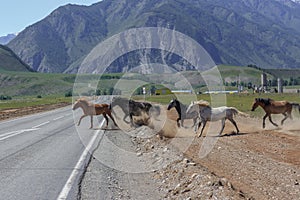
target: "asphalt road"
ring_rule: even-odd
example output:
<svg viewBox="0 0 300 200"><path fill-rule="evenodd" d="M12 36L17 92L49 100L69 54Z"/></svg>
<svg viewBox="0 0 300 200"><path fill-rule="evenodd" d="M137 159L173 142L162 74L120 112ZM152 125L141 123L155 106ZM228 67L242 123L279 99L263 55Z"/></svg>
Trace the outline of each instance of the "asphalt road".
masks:
<svg viewBox="0 0 300 200"><path fill-rule="evenodd" d="M78 191L78 183L83 172L90 155L89 149L93 149L97 139L101 138L102 130L89 130L89 118L84 119L79 127L75 126L73 114L71 107L68 107L56 110L28 116L12 120L0 122L0 199L12 200L57 199L75 199ZM76 120L82 111L78 110L75 115ZM96 127L97 120L94 120L95 124L94 127Z"/></svg>

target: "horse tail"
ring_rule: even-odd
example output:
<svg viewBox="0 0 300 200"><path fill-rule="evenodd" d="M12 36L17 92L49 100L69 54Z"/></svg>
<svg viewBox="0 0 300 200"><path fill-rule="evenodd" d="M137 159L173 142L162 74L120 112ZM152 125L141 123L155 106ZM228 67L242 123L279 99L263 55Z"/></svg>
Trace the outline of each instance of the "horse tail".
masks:
<svg viewBox="0 0 300 200"><path fill-rule="evenodd" d="M240 111L236 108L234 107L230 107L230 108L232 111L234 115L239 115L243 117L248 117L250 116L246 113Z"/></svg>
<svg viewBox="0 0 300 200"><path fill-rule="evenodd" d="M294 109L298 109L298 110L300 114L300 104L298 103L291 103L291 104Z"/></svg>

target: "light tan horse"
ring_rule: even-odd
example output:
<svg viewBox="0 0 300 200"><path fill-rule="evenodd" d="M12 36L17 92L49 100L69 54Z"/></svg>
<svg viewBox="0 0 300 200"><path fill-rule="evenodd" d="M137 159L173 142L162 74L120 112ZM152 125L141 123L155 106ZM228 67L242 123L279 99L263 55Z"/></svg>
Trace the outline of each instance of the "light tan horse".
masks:
<svg viewBox="0 0 300 200"><path fill-rule="evenodd" d="M90 102L83 98L80 98L74 103L73 110L75 110L78 108L82 108L84 114L80 117L78 124L79 127L81 121L84 117L89 116L91 117L91 125L90 129L94 128L93 127L93 116L96 115L103 115L106 121L106 128L108 125L108 119L107 115L111 118L115 125L116 126L118 127L111 113L110 105L108 104L94 104Z"/></svg>
<svg viewBox="0 0 300 200"><path fill-rule="evenodd" d="M294 108L298 108L298 109L300 113L300 107L298 103L291 103L287 101L276 101L272 99L268 98L255 98L254 102L253 102L251 111L253 111L259 106L261 106L264 110L266 114L265 115L263 118L263 128L265 128L265 120L268 116L269 117L269 121L275 126L277 127L278 125L272 121L271 114L282 114L285 116L284 117L281 121L281 125L283 125L283 123L288 117L292 119L292 115L291 115L293 107Z"/></svg>

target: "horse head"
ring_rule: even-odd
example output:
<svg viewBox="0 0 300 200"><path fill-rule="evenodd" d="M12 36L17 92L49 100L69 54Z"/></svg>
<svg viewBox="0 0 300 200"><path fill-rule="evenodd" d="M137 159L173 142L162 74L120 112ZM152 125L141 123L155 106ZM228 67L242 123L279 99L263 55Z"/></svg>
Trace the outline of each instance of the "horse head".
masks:
<svg viewBox="0 0 300 200"><path fill-rule="evenodd" d="M255 98L254 102L252 103L252 107L251 111L254 111L259 105L259 98Z"/></svg>
<svg viewBox="0 0 300 200"><path fill-rule="evenodd" d="M263 108L268 105L270 105L273 100L274 99L266 98L268 99L264 98L255 98L254 102L253 102L251 111L253 111L259 106L263 107Z"/></svg>
<svg viewBox="0 0 300 200"><path fill-rule="evenodd" d="M74 104L72 110L75 110L79 108L80 106L80 101L79 103L80 99L78 99Z"/></svg>
<svg viewBox="0 0 300 200"><path fill-rule="evenodd" d="M170 102L167 108L167 110L169 110L174 107L176 106L176 102L177 100L173 98Z"/></svg>
<svg viewBox="0 0 300 200"><path fill-rule="evenodd" d="M75 110L83 106L84 105L88 105L89 104L88 101L82 98L79 98L74 104L72 109Z"/></svg>

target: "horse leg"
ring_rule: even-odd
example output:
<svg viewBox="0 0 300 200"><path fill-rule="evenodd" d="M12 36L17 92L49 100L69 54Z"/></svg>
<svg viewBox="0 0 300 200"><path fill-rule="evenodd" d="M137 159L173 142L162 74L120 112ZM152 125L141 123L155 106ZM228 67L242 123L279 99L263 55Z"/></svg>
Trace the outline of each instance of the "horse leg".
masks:
<svg viewBox="0 0 300 200"><path fill-rule="evenodd" d="M290 116L285 113L283 113L284 117L281 121L281 125L283 125L284 121Z"/></svg>
<svg viewBox="0 0 300 200"><path fill-rule="evenodd" d="M269 115L267 112L263 118L263 128L265 128L265 120Z"/></svg>
<svg viewBox="0 0 300 200"><path fill-rule="evenodd" d="M82 119L88 115L82 115L79 120L78 124L77 125L79 126L81 122Z"/></svg>
<svg viewBox="0 0 300 200"><path fill-rule="evenodd" d="M107 113L103 113L103 115L106 121L106 129L108 126L108 120L109 120L106 114Z"/></svg>
<svg viewBox="0 0 300 200"><path fill-rule="evenodd" d="M272 121L271 115L269 115L269 120L274 126L278 127L278 125ZM286 117L287 119L287 116ZM282 121L282 123L283 123L283 122Z"/></svg>
<svg viewBox="0 0 300 200"><path fill-rule="evenodd" d="M194 118L193 121L194 123L192 127L194 127L195 134L201 125L201 121L199 122L198 127L198 129L196 124L197 122L197 118Z"/></svg>
<svg viewBox="0 0 300 200"><path fill-rule="evenodd" d="M197 122L197 118L193 118L193 128L195 126Z"/></svg>
<svg viewBox="0 0 300 200"><path fill-rule="evenodd" d="M181 126L184 127L184 120L186 119L182 118L181 121Z"/></svg>
<svg viewBox="0 0 300 200"><path fill-rule="evenodd" d="M197 137L201 137L202 134L207 122L208 121L204 120L202 130L201 128L201 132L199 136ZM200 123L201 123L200 121L199 125ZM199 126L199 127L200 127L201 126Z"/></svg>
<svg viewBox="0 0 300 200"><path fill-rule="evenodd" d="M199 121L198 126L196 125L197 119L198 118L194 119L194 132L197 133L197 129L198 131L201 126L202 122L202 120Z"/></svg>
<svg viewBox="0 0 300 200"><path fill-rule="evenodd" d="M177 126L180 127L180 122L181 118L177 118Z"/></svg>
<svg viewBox="0 0 300 200"><path fill-rule="evenodd" d="M108 113L109 117L111 118L114 123L114 124L117 128L118 126L115 121L112 115L110 114L112 113Z"/></svg>
<svg viewBox="0 0 300 200"><path fill-rule="evenodd" d="M91 123L90 129L94 128L93 127L93 115L90 115L91 121L90 119Z"/></svg>
<svg viewBox="0 0 300 200"><path fill-rule="evenodd" d="M225 120L227 119L224 119L226 118L222 119L221 124L222 122L222 127L219 133L219 137L220 136L224 129L225 125Z"/></svg>
<svg viewBox="0 0 300 200"><path fill-rule="evenodd" d="M239 132L239 130L236 123L233 118L228 118L230 121L235 127L237 131L237 135Z"/></svg>
<svg viewBox="0 0 300 200"><path fill-rule="evenodd" d="M134 127L133 119L133 115L131 114L129 114L131 127Z"/></svg>

